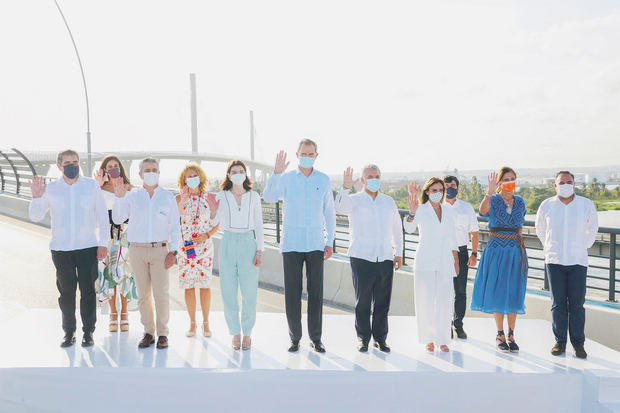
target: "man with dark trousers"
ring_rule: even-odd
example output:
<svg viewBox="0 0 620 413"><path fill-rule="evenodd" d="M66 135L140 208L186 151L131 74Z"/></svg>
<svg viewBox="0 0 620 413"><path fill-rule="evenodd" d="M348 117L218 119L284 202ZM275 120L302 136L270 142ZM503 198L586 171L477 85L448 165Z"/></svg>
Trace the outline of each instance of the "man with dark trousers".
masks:
<svg viewBox="0 0 620 413"><path fill-rule="evenodd" d="M383 352L391 352L386 342L388 330L388 315L390 304L394 269L398 270L402 266L403 234L401 219L394 198L379 192L381 173L378 166L370 164L363 167L361 180L364 186L363 191L350 195L350 190L358 180L353 181L353 171L350 167L344 172L343 187L336 197L335 203L337 212L348 215L350 230L350 244L348 252L356 298L355 315L355 326L358 339L358 351L367 353L371 334L374 339L374 346Z"/></svg>
<svg viewBox="0 0 620 413"><path fill-rule="evenodd" d="M299 351L299 342L302 336L301 317L301 308L303 268L305 262L306 269L308 300L308 330L312 348L322 354L326 351L321 341L322 330L323 280L324 261L332 257L335 232L335 221L334 200L329 177L313 167L318 154L316 143L309 139L302 139L298 146L297 155L300 164L295 170L284 173L288 165L285 151L280 151L276 158L274 173L267 182L263 195L264 201L273 203L283 200L283 232L280 248L283 258L285 298L286 312L291 343L289 347L290 352Z"/></svg>
<svg viewBox="0 0 620 413"><path fill-rule="evenodd" d="M479 228L476 214L472 206L468 203L457 198L459 187L459 181L457 177L453 176L445 176L444 181L446 188L446 195L445 202L453 207L455 212L456 238L459 250L458 254L459 262L459 273L454 279L455 300L454 303L454 313L452 325L452 336L456 335L460 339L467 339L467 335L463 327L463 319L465 315L467 298L466 294L468 270L470 266L475 266L477 262L477 254L479 243ZM471 237L472 252L469 256L468 245Z"/></svg>
<svg viewBox="0 0 620 413"><path fill-rule="evenodd" d="M96 294L94 285L98 275L98 259L106 258L109 233L108 213L103 195L97 182L93 179L80 176L78 153L72 150L66 150L59 153L57 159L57 167L63 174L60 178L46 185L43 178L34 176L31 185L33 199L29 207L29 218L35 222L41 221L50 210L52 236L50 244L52 260L56 269L56 282L60 295L58 302L62 313L62 327L65 334L60 347L69 347L75 342L76 320L75 314L76 302L76 287L80 288L80 311L83 332L82 347L88 347L94 345L93 334L96 322Z"/></svg>

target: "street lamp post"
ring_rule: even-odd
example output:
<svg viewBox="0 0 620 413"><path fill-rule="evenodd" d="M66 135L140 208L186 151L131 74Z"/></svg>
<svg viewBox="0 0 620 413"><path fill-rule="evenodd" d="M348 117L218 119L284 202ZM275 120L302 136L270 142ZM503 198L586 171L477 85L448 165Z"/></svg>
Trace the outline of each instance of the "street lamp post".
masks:
<svg viewBox="0 0 620 413"><path fill-rule="evenodd" d="M86 175L90 176L92 172L92 164L91 143L90 120L90 114L89 101L87 87L84 70L77 46L70 28L57 0L53 0L61 16L66 27L74 48L79 65L80 70L81 74L85 97L86 111L86 123L87 129L86 133L87 143L87 168Z"/></svg>

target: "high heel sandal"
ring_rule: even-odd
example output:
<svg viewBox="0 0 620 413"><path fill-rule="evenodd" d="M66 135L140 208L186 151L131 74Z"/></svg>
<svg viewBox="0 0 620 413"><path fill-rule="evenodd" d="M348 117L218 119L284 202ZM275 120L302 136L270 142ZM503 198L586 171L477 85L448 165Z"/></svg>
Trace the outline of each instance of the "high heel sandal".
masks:
<svg viewBox="0 0 620 413"><path fill-rule="evenodd" d="M427 352L432 353L434 352L435 348L434 343L428 343L427 342L426 347Z"/></svg>
<svg viewBox="0 0 620 413"><path fill-rule="evenodd" d="M446 345L440 345L440 348L441 352L445 352L446 353L450 351L449 347Z"/></svg>
<svg viewBox="0 0 620 413"><path fill-rule="evenodd" d="M204 322L203 323L203 336L206 337L210 337L212 336L212 332L210 330L208 326L210 322L206 321Z"/></svg>
<svg viewBox="0 0 620 413"><path fill-rule="evenodd" d="M120 328L121 332L127 332L129 329L128 313L126 312L122 313L121 312ZM127 318L123 320L123 316Z"/></svg>
<svg viewBox="0 0 620 413"><path fill-rule="evenodd" d="M186 331L185 335L187 336L185 337L191 337L195 336L196 332L196 322L190 322L190 330ZM193 330L192 331L192 326L194 326Z"/></svg>
<svg viewBox="0 0 620 413"><path fill-rule="evenodd" d="M508 341L508 346L511 353L518 353L519 351L519 347L516 342L514 338L514 330L510 329L509 328Z"/></svg>
<svg viewBox="0 0 620 413"><path fill-rule="evenodd" d="M239 335L234 335L232 339L232 348L235 350L239 350L241 346L241 336Z"/></svg>
<svg viewBox="0 0 620 413"><path fill-rule="evenodd" d="M251 347L251 337L249 336L244 336L243 339L242 346L242 350L249 350Z"/></svg>
<svg viewBox="0 0 620 413"><path fill-rule="evenodd" d="M510 351L510 347L508 345L505 340L505 334L503 330L499 330L496 337L496 342L497 350L503 353L507 353Z"/></svg>
<svg viewBox="0 0 620 413"><path fill-rule="evenodd" d="M109 332L118 332L119 325L118 318L118 313L114 312L115 313L110 313L109 328ZM112 317L116 317L116 320L112 320Z"/></svg>

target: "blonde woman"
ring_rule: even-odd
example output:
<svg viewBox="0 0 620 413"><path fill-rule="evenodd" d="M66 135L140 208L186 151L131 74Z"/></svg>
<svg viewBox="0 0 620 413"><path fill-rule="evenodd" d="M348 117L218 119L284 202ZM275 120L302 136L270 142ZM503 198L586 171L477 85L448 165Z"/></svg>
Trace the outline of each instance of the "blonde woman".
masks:
<svg viewBox="0 0 620 413"><path fill-rule="evenodd" d="M455 231L454 212L451 206L443 204L445 196L445 184L442 179L434 177L427 180L422 189L421 204L418 199L419 185L413 181L409 186L409 215L404 218L404 230L409 233L419 230L419 242L414 261L414 282L415 308L419 342L426 343L426 350L433 353L438 343L442 352L449 352L448 344L451 339L451 323L454 301L454 290L453 279L459 271L458 250Z"/></svg>
<svg viewBox="0 0 620 413"><path fill-rule="evenodd" d="M196 334L196 289L199 289L200 301L203 318L202 328L204 337L211 337L212 333L209 327L209 313L211 298L211 291L213 256L213 243L210 237L218 230L210 224L217 210L215 196L207 192L208 179L202 168L197 163L189 163L183 169L178 179L180 194L176 196L177 205L181 219L181 228L182 238L177 259L179 272L179 287L185 290L185 301L190 320L190 327L186 334L189 338Z"/></svg>

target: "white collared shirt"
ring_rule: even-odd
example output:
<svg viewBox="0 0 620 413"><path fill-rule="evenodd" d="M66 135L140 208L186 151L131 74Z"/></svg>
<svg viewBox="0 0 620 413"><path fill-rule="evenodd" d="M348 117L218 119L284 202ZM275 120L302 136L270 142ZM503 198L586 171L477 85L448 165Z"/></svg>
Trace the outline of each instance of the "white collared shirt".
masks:
<svg viewBox="0 0 620 413"><path fill-rule="evenodd" d="M44 218L48 210L50 211L52 236L49 249L56 251L69 251L101 246L107 247L109 235L109 219L103 195L97 182L93 179L80 176L76 182L70 185L62 177L48 184L42 197L32 199L29 208L29 218L36 223Z"/></svg>
<svg viewBox="0 0 620 413"><path fill-rule="evenodd" d="M157 185L151 198L144 187L129 192L122 198L117 198L112 209L112 217L115 224L120 224L129 219L127 230L128 242L142 243L168 241L170 245L170 250L176 250L181 240L180 218L176 200L172 193Z"/></svg>
<svg viewBox="0 0 620 413"><path fill-rule="evenodd" d="M264 250L264 238L261 197L256 191L248 191L242 194L241 202L241 206L238 205L234 195L228 190L222 190L215 196L220 202L216 216L211 222L212 227L219 223L219 230L223 231L240 232L254 231L258 250Z"/></svg>
<svg viewBox="0 0 620 413"><path fill-rule="evenodd" d="M452 207L455 213L454 216L455 221L456 241L458 246L468 246L470 239L470 233L475 232L479 232L479 227L476 213L472 205L457 198L453 205L446 201L444 204Z"/></svg>
<svg viewBox="0 0 620 413"><path fill-rule="evenodd" d="M570 203L565 204L556 196L544 200L539 207L536 217L536 232L544 247L545 259L546 264L573 265L588 266L588 250L594 243L598 230L598 217L594 203L587 198L576 195Z"/></svg>
<svg viewBox="0 0 620 413"><path fill-rule="evenodd" d="M403 236L400 215L395 202L392 197L379 192L375 200L365 191L351 195L350 190L342 188L336 197L335 206L338 213L345 214L349 216L350 242L348 256L362 259L372 262L382 262L388 260L393 260L395 256L403 256Z"/></svg>

